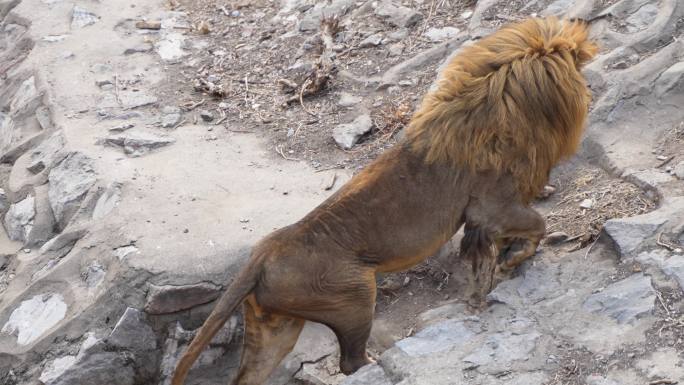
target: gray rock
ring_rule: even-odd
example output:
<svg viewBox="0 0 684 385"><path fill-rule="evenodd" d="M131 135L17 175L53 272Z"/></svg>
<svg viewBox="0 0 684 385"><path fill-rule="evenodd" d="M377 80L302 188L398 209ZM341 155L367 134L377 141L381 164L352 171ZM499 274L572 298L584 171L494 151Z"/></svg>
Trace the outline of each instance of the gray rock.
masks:
<svg viewBox="0 0 684 385"><path fill-rule="evenodd" d="M30 108L30 106L35 106L35 102L39 97L38 91L36 85L34 76L32 76L23 81L15 93L10 104L10 110L13 114L15 118L18 113L24 112Z"/></svg>
<svg viewBox="0 0 684 385"><path fill-rule="evenodd" d="M44 141L30 153L30 160L26 168L35 175L47 169L49 169L63 159L66 155L63 150L65 143L65 138L61 133L57 133Z"/></svg>
<svg viewBox="0 0 684 385"><path fill-rule="evenodd" d="M109 132L115 133L119 133L135 127L135 124L131 123L122 123L108 129Z"/></svg>
<svg viewBox="0 0 684 385"><path fill-rule="evenodd" d="M100 264L96 261L92 261L84 270L81 274L88 288L95 288L103 281L106 274L106 269Z"/></svg>
<svg viewBox="0 0 684 385"><path fill-rule="evenodd" d="M102 194L98 199L93 210L92 219L96 220L101 219L108 215L119 203L121 199L121 192L122 184L117 182L112 182L105 190Z"/></svg>
<svg viewBox="0 0 684 385"><path fill-rule="evenodd" d="M86 230L78 230L74 231L64 231L47 242L39 249L40 255L47 255L51 259L59 259L68 254L72 249L77 241L81 239L86 234Z"/></svg>
<svg viewBox="0 0 684 385"><path fill-rule="evenodd" d="M617 382L605 377L597 375L589 375L591 376L587 376L585 381L587 385L619 385Z"/></svg>
<svg viewBox="0 0 684 385"><path fill-rule="evenodd" d="M383 37L382 33L376 33L367 37L359 43L359 47L362 48L367 48L379 46L382 43Z"/></svg>
<svg viewBox="0 0 684 385"><path fill-rule="evenodd" d="M79 208L81 202L90 188L96 183L96 176L91 159L80 152L72 152L66 156L66 158L51 170L48 177L49 183L49 192L48 190L49 201L55 218L62 228Z"/></svg>
<svg viewBox="0 0 684 385"><path fill-rule="evenodd" d="M192 308L199 305L210 302L217 298L221 292L221 287L208 283L197 283L199 284L177 286L171 285L158 286L156 285L150 285L150 289L147 296L147 301L145 307L145 311L150 314L162 314L171 313Z"/></svg>
<svg viewBox="0 0 684 385"><path fill-rule="evenodd" d="M179 124L182 118L182 113L179 107L171 106L165 106L162 110L161 125L165 128L172 128Z"/></svg>
<svg viewBox="0 0 684 385"><path fill-rule="evenodd" d="M361 98L345 92L341 92L343 93L340 93L340 98L338 102L338 105L342 107L351 107L361 102Z"/></svg>
<svg viewBox="0 0 684 385"><path fill-rule="evenodd" d="M95 23L99 20L98 16L84 8L75 5L72 10L71 29L82 28Z"/></svg>
<svg viewBox="0 0 684 385"><path fill-rule="evenodd" d="M119 261L123 261L129 254L136 253L138 252L138 248L132 245L127 245L129 246L124 246L116 248L113 253L118 259Z"/></svg>
<svg viewBox="0 0 684 385"><path fill-rule="evenodd" d="M680 162L674 167L673 172L679 180L684 180L684 161L683 161L681 162Z"/></svg>
<svg viewBox="0 0 684 385"><path fill-rule="evenodd" d="M157 103L158 99L157 97L146 93L141 91L136 92L130 91L124 91L120 92L119 97L122 106L127 109L133 109Z"/></svg>
<svg viewBox="0 0 684 385"><path fill-rule="evenodd" d="M558 278L558 265L547 265L539 263L525 270L517 290L524 303L529 304L535 304L548 299L556 298L564 293Z"/></svg>
<svg viewBox="0 0 684 385"><path fill-rule="evenodd" d="M343 16L351 9L354 4L354 0L333 0L330 2L317 2L315 6L306 12L299 25L299 31L315 31L319 29L320 21L323 16L328 17L337 16L341 18Z"/></svg>
<svg viewBox="0 0 684 385"><path fill-rule="evenodd" d="M33 227L35 215L35 200L33 196L30 195L21 201L10 206L10 208L6 214L4 224L8 235L11 240L26 242L29 238L30 233Z"/></svg>
<svg viewBox="0 0 684 385"><path fill-rule="evenodd" d="M654 309L655 292L651 284L651 278L639 273L612 284L605 288L603 291L593 294L586 299L583 305L584 310L595 313L600 313L615 319L619 324L628 323L632 323L643 316L650 313Z"/></svg>
<svg viewBox="0 0 684 385"><path fill-rule="evenodd" d="M624 174L623 177L641 187L647 189L655 190L662 184L672 181L673 177L669 174L663 171L656 169L645 169L647 170L629 171Z"/></svg>
<svg viewBox="0 0 684 385"><path fill-rule="evenodd" d="M117 323L107 339L107 343L112 346L137 351L146 351L156 349L157 345L156 336L153 330L145 321L143 315L139 310L128 307Z"/></svg>
<svg viewBox="0 0 684 385"><path fill-rule="evenodd" d="M155 149L170 145L176 141L172 138L144 132L126 132L126 133L105 138L102 142L104 144L116 146L122 148L125 154L131 157L138 157L146 154Z"/></svg>
<svg viewBox="0 0 684 385"><path fill-rule="evenodd" d="M392 44L388 47L389 55L392 56L398 56L402 54L406 46L402 43L394 43L396 44Z"/></svg>
<svg viewBox="0 0 684 385"><path fill-rule="evenodd" d="M405 40L408 36L409 32L408 28L402 28L389 32L387 36L390 41L401 41Z"/></svg>
<svg viewBox="0 0 684 385"><path fill-rule="evenodd" d="M557 231L547 235L545 238L545 244L550 245L556 245L565 242L569 237L570 236L566 233L561 231Z"/></svg>
<svg viewBox="0 0 684 385"><path fill-rule="evenodd" d="M188 54L183 48L185 37L179 33L174 32L172 33L166 33L163 38L156 42L154 47L162 60L169 62L175 62Z"/></svg>
<svg viewBox="0 0 684 385"><path fill-rule="evenodd" d="M376 364L368 365L361 368L355 373L345 378L340 385L393 385L392 381L387 376L382 368Z"/></svg>
<svg viewBox="0 0 684 385"><path fill-rule="evenodd" d="M661 268L666 259L669 257L669 252L663 249L656 249L639 253L635 259L637 262L643 265L653 266Z"/></svg>
<svg viewBox="0 0 684 385"><path fill-rule="evenodd" d="M670 91L677 88L677 86L682 87L684 84L684 61L681 61L674 64L664 71L656 80L654 90L657 96L661 97L665 96Z"/></svg>
<svg viewBox="0 0 684 385"><path fill-rule="evenodd" d="M4 156L5 152L9 149L16 139L17 134L17 130L15 128L14 122L10 115L0 111L0 157Z"/></svg>
<svg viewBox="0 0 684 385"><path fill-rule="evenodd" d="M148 43L142 43L132 47L128 48L123 51L124 55L130 55L138 53L147 53L152 51L154 47L152 44Z"/></svg>
<svg viewBox="0 0 684 385"><path fill-rule="evenodd" d="M464 344L480 332L480 327L478 322L474 320L448 320L431 325L420 331L414 336L398 341L395 345L411 357L426 355L451 349L456 346Z"/></svg>
<svg viewBox="0 0 684 385"><path fill-rule="evenodd" d="M200 110L199 113L200 118L204 121L207 122L211 122L214 118L213 114L210 111L206 110Z"/></svg>
<svg viewBox="0 0 684 385"><path fill-rule="evenodd" d="M676 279L682 289L684 290L684 256L679 255L675 255L666 260L662 265L662 269L664 273L673 278Z"/></svg>
<svg viewBox="0 0 684 385"><path fill-rule="evenodd" d="M640 7L636 12L629 16L626 20L626 28L628 32L633 33L648 28L652 24L655 19L657 15L659 10L657 4L647 3Z"/></svg>
<svg viewBox="0 0 684 385"><path fill-rule="evenodd" d="M0 188L0 213L3 212L9 208L10 204L8 198L4 189Z"/></svg>
<svg viewBox="0 0 684 385"><path fill-rule="evenodd" d="M434 27L427 30L424 35L427 39L433 42L438 42L454 38L459 34L460 30L454 27L434 28Z"/></svg>
<svg viewBox="0 0 684 385"><path fill-rule="evenodd" d="M60 322L66 316L67 306L63 298L60 294L53 293L37 294L29 299L21 302L19 306L13 310L8 320L0 331L0 333L4 333L17 336L17 344L22 345L27 345L35 341Z"/></svg>
<svg viewBox="0 0 684 385"><path fill-rule="evenodd" d="M541 14L545 16L549 16L553 15L556 16L560 16L569 10L570 10L575 0L556 0L547 7Z"/></svg>
<svg viewBox="0 0 684 385"><path fill-rule="evenodd" d="M371 129L373 124L371 117L367 113L359 116L350 123L338 125L333 131L333 138L340 147L347 150L352 148L364 134L368 133Z"/></svg>
<svg viewBox="0 0 684 385"><path fill-rule="evenodd" d="M43 384L47 385L51 385L62 375L70 368L76 363L77 357L75 356L68 355L56 359L47 364L44 369L41 373L39 379Z"/></svg>
<svg viewBox="0 0 684 385"><path fill-rule="evenodd" d="M389 23L398 27L411 27L421 20L423 16L418 12L410 8L401 5L390 0L381 0L375 9L375 14Z"/></svg>
<svg viewBox="0 0 684 385"><path fill-rule="evenodd" d="M510 332L500 332L492 335L488 337L483 345L461 360L466 364L468 368L477 368L477 372L496 375L508 371L513 363L528 360L530 355L534 350L541 335L537 332L533 332L524 334L514 334Z"/></svg>
<svg viewBox="0 0 684 385"><path fill-rule="evenodd" d="M70 367L57 378L52 381L49 385L87 385L100 384L123 385L134 385L135 374L134 369L126 365L126 361L120 353L112 352L100 352L93 354L87 355L80 360L74 365Z"/></svg>
<svg viewBox="0 0 684 385"><path fill-rule="evenodd" d="M665 200L660 208L649 213L628 218L612 219L607 221L604 226L604 231L614 242L621 257L624 258L629 257L638 252L641 245L648 239L654 237L658 230L666 223L676 217L680 217L684 211L684 198L670 198Z"/></svg>

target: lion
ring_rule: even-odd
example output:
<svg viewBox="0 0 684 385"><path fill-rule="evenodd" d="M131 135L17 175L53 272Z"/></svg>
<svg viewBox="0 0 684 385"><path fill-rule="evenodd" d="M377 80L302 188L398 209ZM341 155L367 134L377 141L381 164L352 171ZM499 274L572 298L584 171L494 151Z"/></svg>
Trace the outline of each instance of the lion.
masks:
<svg viewBox="0 0 684 385"><path fill-rule="evenodd" d="M243 304L245 335L240 367L234 385L261 385L296 343L306 319L329 326L340 344L340 371L349 375L372 361L365 350L373 319L376 296L376 274L407 269L433 254L465 224L460 255L473 261L471 292L486 292L491 289L491 278L497 267L509 271L533 255L545 232L545 220L529 206L546 182L553 166L576 152L584 127L591 95L580 70L595 54L598 47L589 40L586 23L548 18L534 18L509 25L463 49L446 67L435 91L428 93L407 127L405 138L369 165L301 220L271 233L253 247L249 261L226 290L180 360L171 383L181 385L199 354L239 305Z"/></svg>

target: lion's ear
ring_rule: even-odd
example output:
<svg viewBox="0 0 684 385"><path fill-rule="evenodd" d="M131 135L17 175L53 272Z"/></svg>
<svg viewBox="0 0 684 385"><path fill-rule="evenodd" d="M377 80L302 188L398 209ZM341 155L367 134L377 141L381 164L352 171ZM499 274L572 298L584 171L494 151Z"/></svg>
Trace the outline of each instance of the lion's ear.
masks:
<svg viewBox="0 0 684 385"><path fill-rule="evenodd" d="M597 44L589 40L585 40L577 46L575 53L576 62L577 66L581 68L583 66L593 58L597 54L599 49Z"/></svg>
<svg viewBox="0 0 684 385"><path fill-rule="evenodd" d="M584 21L575 20L577 21L570 22L566 27L569 35L573 41L571 51L576 61L576 65L580 68L592 59L598 52L598 47L596 43L589 38L589 25Z"/></svg>

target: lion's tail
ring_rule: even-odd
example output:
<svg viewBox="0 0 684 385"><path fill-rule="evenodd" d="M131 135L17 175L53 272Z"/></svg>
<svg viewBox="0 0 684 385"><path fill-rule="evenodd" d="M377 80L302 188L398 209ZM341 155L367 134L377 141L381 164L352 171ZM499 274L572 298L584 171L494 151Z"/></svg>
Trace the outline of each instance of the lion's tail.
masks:
<svg viewBox="0 0 684 385"><path fill-rule="evenodd" d="M215 307L192 341L177 365L172 381L172 385L182 385L187 375L195 361L214 336L221 328L242 301L254 288L261 272L260 265L256 260L252 259L235 280L231 284L226 291L220 298Z"/></svg>

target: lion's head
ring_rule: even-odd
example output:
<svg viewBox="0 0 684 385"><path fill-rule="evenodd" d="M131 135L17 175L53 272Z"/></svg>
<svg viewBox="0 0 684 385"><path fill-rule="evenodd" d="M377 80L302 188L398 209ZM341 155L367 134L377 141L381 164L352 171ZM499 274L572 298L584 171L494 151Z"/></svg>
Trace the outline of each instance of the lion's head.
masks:
<svg viewBox="0 0 684 385"><path fill-rule="evenodd" d="M436 90L426 95L419 110L415 114L407 130L407 138L415 150L424 152L428 162L451 162L456 166L469 168L475 171L491 170L511 173L516 180L523 200L528 201L533 199L546 182L551 169L558 161L575 153L581 138L591 96L581 71L583 65L595 55L598 47L589 40L587 26L581 22L560 21L554 17L530 19L504 27L495 33L464 48L448 65L442 74Z"/></svg>

